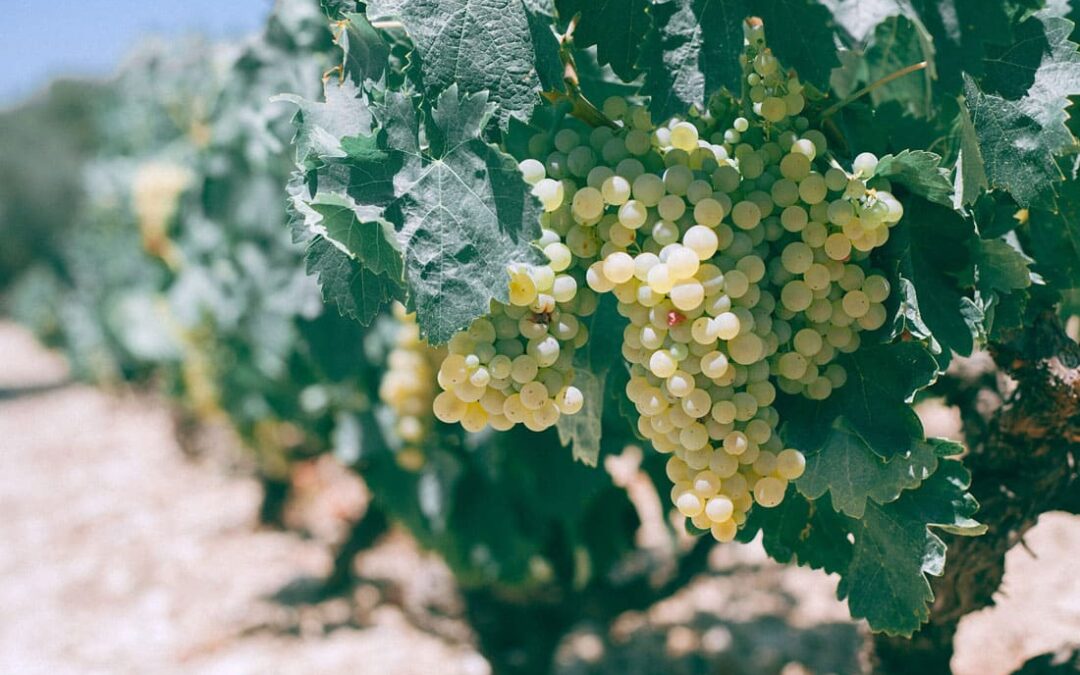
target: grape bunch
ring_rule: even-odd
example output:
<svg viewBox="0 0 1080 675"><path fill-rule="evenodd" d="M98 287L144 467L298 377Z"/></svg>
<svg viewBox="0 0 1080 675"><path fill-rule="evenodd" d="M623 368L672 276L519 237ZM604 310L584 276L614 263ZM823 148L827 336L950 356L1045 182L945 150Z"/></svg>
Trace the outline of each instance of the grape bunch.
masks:
<svg viewBox="0 0 1080 675"><path fill-rule="evenodd" d="M386 372L381 379L378 392L380 400L393 414L394 432L403 445L397 453L398 461L404 468L418 470L424 462L422 443L431 430L431 415L435 391L435 375L438 364L444 356L443 350L431 347L421 338L414 314L407 313L402 304L394 303L393 314L398 323L394 339L394 345L388 355Z"/></svg>
<svg viewBox="0 0 1080 675"><path fill-rule="evenodd" d="M580 408L580 391L573 407L567 405L568 364L558 362L587 339L580 332L565 341L542 310L583 316L595 309L595 294L612 292L628 322L621 350L631 370L626 393L639 412L638 432L666 455L672 505L696 527L730 542L753 505L775 507L806 466L800 451L785 446L779 434L778 392L823 401L848 378L836 357L859 349L861 331L875 331L885 324L889 281L871 269L870 252L885 243L904 210L885 179L874 176L878 161L871 153L858 154L847 171L829 154L826 136L803 115L807 93L795 74L785 72L766 45L760 23L747 22L747 47L742 59L745 94L740 109L699 111L655 125L647 108L614 96L603 103L603 113L614 124L590 128L569 117L554 134L538 134L529 141L530 156L519 167L544 208L542 245L550 261L546 268L511 270L510 306L494 306L492 318L480 320L453 341L438 378L445 391L435 400L437 416L475 429L487 421L499 429L518 421L539 429ZM503 383L491 388L499 356Z"/></svg>
<svg viewBox="0 0 1080 675"><path fill-rule="evenodd" d="M176 212L181 196L193 181L192 171L181 165L166 161L148 161L137 168L132 179L131 192L131 205L133 214L138 224L146 249L153 254L164 256L168 251L168 230L170 222Z"/></svg>
<svg viewBox="0 0 1080 675"><path fill-rule="evenodd" d="M576 414L584 405L583 393L572 384L574 352L588 340L588 328L578 319L595 313L598 297L584 285L584 271L578 262L596 256L597 244L593 238L573 237L563 202L564 195L575 190L572 181L548 178L543 164L527 160L521 167L524 179L533 184L535 192L544 205L540 244L549 263L540 266L518 265L509 270L509 304L492 302L489 315L475 320L468 329L454 335L448 345L448 353L438 369L437 380L443 390L433 401L435 416L446 423L460 422L467 431L477 432L488 426L503 432L519 423L536 432L555 426L561 415Z"/></svg>

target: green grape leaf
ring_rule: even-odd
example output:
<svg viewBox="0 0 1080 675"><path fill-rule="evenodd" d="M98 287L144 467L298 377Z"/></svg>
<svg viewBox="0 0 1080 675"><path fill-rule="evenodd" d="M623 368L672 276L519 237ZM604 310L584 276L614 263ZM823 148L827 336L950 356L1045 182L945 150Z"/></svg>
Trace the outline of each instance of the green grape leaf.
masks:
<svg viewBox="0 0 1080 675"><path fill-rule="evenodd" d="M980 79L980 87L984 92L1019 102L1021 111L1039 122L1047 134L1054 137L1047 142L1065 146L1073 142L1065 126L1069 94L1080 90L1080 54L1077 50L1078 45L1069 39L1074 27L1072 21L1055 15L1050 8L1036 13L1018 24L1006 46L998 45L991 46L984 61L986 74Z"/></svg>
<svg viewBox="0 0 1080 675"><path fill-rule="evenodd" d="M743 0L667 0L652 5L652 27L645 36L639 65L646 74L645 83L640 93L651 97L650 109L655 119L662 119L677 113L683 113L691 106L696 105L703 109L711 95L724 87L733 92L740 91L741 69L737 60L743 49L743 20L749 15Z"/></svg>
<svg viewBox="0 0 1080 675"><path fill-rule="evenodd" d="M515 263L540 263L542 255L531 243L539 237L540 206L521 177L512 158L479 138L491 111L485 93L459 97L456 85L439 96L423 128L430 147L421 147L421 128L411 96L390 91L376 113L383 126L378 139L381 155L372 155L370 139L351 139L345 146L354 152L319 173L319 196L332 191L358 205L363 220L394 222L403 259L410 306L415 308L422 334L433 344L441 344L489 310L491 299L508 302L507 267ZM359 257L355 242L348 250Z"/></svg>
<svg viewBox="0 0 1080 675"><path fill-rule="evenodd" d="M976 132L967 105L960 104L955 133L959 141L955 170L954 189L954 208L959 209L976 202L979 196L990 189L990 185Z"/></svg>
<svg viewBox="0 0 1080 675"><path fill-rule="evenodd" d="M603 433L603 415L607 398L605 390L609 380L616 380L608 375L621 355L621 340L627 320L617 312L614 296L605 295L600 300L597 310L585 324L588 328L590 338L586 345L576 351L574 361L575 374L573 384L582 391L585 400L582 410L573 415L562 415L556 423L560 441L563 445L572 445L573 458L589 466L596 466L600 452Z"/></svg>
<svg viewBox="0 0 1080 675"><path fill-rule="evenodd" d="M915 488L937 469L937 455L933 445L916 441L908 453L898 454L886 462L876 453L862 436L856 432L840 417L834 424L824 445L818 452L808 456L805 474L797 481L798 490L809 499L817 499L828 492L835 509L853 518L863 517L868 500L883 504L897 499L902 491Z"/></svg>
<svg viewBox="0 0 1080 675"><path fill-rule="evenodd" d="M573 415L561 415L556 424L560 442L564 446L571 446L574 459L594 468L597 464L601 448L602 428L601 420L604 407L604 379L586 367L579 370L575 367L574 386L581 390L584 397L584 403L581 410Z"/></svg>
<svg viewBox="0 0 1080 675"><path fill-rule="evenodd" d="M908 283L916 298L906 297L900 308L906 311L917 310L919 322L926 326L934 338L945 348L967 356L973 350L975 336L980 334L978 310L965 294L960 279L969 275L972 262L970 250L975 238L974 228L971 222L952 209L917 198L904 198L905 216L894 229L885 249L890 259L897 261L897 273L903 287Z"/></svg>
<svg viewBox="0 0 1080 675"><path fill-rule="evenodd" d="M497 107L494 115L504 129L512 116L527 121L532 109L540 102L541 82L536 68L537 54L528 13L521 0L369 0L366 13L371 21L397 19L403 23L420 57L417 61L427 93L434 94L455 85L465 94L484 92Z"/></svg>
<svg viewBox="0 0 1080 675"><path fill-rule="evenodd" d="M385 275L377 274L360 264L349 255L322 237L317 237L309 244L306 255L307 273L317 276L322 290L324 300L337 306L340 313L366 326L375 318L387 303L402 296L401 286Z"/></svg>
<svg viewBox="0 0 1080 675"><path fill-rule="evenodd" d="M773 509L755 508L751 510L746 524L740 531L738 537L740 541L749 542L761 531L763 545L769 556L781 563L797 562L801 565L831 573L840 573L847 569L851 562L853 547L848 538L850 531L850 520L833 509L828 493L813 502L808 500L790 485L783 501Z"/></svg>
<svg viewBox="0 0 1080 675"><path fill-rule="evenodd" d="M986 529L971 517L979 506L968 492L971 477L958 460L940 459L933 474L884 504L868 499L861 518L851 518L836 510L828 492L810 502L792 486L779 506L771 509L754 508L738 538L746 542L762 531L764 548L772 558L785 563L797 560L798 564L840 575L837 597L847 600L853 616L866 618L873 631L897 635L911 635L929 616L928 606L934 596L926 575L941 575L947 550L943 541L931 528L962 536L978 536ZM941 459L958 453L958 445L949 441L933 440L923 443Z"/></svg>
<svg viewBox="0 0 1080 675"><path fill-rule="evenodd" d="M922 425L908 403L915 392L932 382L937 372L937 363L924 346L913 341L862 347L841 361L847 372L847 382L824 401L810 401L801 396L780 396L776 404L783 420L782 436L786 444L798 448L808 456L819 451L829 442L835 420L843 414L850 429L859 435L868 448L883 460L909 452L916 440L922 438Z"/></svg>
<svg viewBox="0 0 1080 675"><path fill-rule="evenodd" d="M775 404L780 413L780 417L783 423L782 430L782 438L787 446L798 448L806 455L816 451L824 444L832 424L839 413L835 405L835 399L831 397L824 401L812 401L802 396L790 396L780 393Z"/></svg>
<svg viewBox="0 0 1080 675"><path fill-rule="evenodd" d="M864 83L869 84L880 80L904 68L924 61L928 64L923 70L905 75L871 91L870 98L876 107L890 101L898 102L908 113L921 117L929 117L933 112L932 87L936 76L935 55L932 38L921 23L904 16L891 16L883 21L875 28L872 39L864 52L865 74Z"/></svg>
<svg viewBox="0 0 1080 675"><path fill-rule="evenodd" d="M299 109L295 121L297 129L293 142L296 147L297 162L309 167L318 166L324 158L342 158L346 153L342 146L341 138L370 134L374 120L358 86L348 79L339 81L330 77L324 87L324 102L310 101L292 94L284 94L274 97L273 101L283 101L295 104Z"/></svg>
<svg viewBox="0 0 1080 675"><path fill-rule="evenodd" d="M1040 209L1030 209L1028 228L1030 233L1032 249L1036 262L1036 270L1053 284L1062 288L1080 288L1080 181L1073 179L1064 183L1060 189L1057 212Z"/></svg>
<svg viewBox="0 0 1080 675"><path fill-rule="evenodd" d="M929 385L936 378L937 364L924 346L913 342L898 343L863 347L843 361L849 377L846 384L834 393L830 400L835 399L835 409L844 416L873 452L886 460L910 450L912 439L922 438L922 426L917 416L907 403L916 391Z"/></svg>
<svg viewBox="0 0 1080 675"><path fill-rule="evenodd" d="M890 17L905 14L906 9L899 0L875 0L867 2L853 2L849 0L821 0L821 4L827 7L832 13L835 23L850 37L853 42L865 42L877 27L887 21Z"/></svg>
<svg viewBox="0 0 1080 675"><path fill-rule="evenodd" d="M349 200L347 196L331 194L320 196L308 204L321 218L321 222L313 226L312 230L354 257L365 267L375 274L382 274L400 282L403 276L403 265L401 251L392 224L378 219L367 219L362 208Z"/></svg>
<svg viewBox="0 0 1080 675"><path fill-rule="evenodd" d="M1008 238L978 240L978 258L979 284L981 288L1007 293L1015 290L1029 288L1032 282L1030 266L1033 261L1019 249L1019 245L1013 235L1011 243Z"/></svg>
<svg viewBox="0 0 1080 675"><path fill-rule="evenodd" d="M1064 177L1053 157L1063 148L1050 143L1052 135L1044 135L1044 130L1038 121L1023 112L1017 103L994 95L983 94L973 80L965 76L965 99L990 187L1007 190L1019 205L1052 208L1054 203L1054 184L1063 180Z"/></svg>
<svg viewBox="0 0 1080 675"><path fill-rule="evenodd" d="M926 575L940 575L944 568L946 545L930 528L938 528L957 535L972 536L980 534L986 529L971 518L978 505L968 492L971 477L959 462L952 460L941 461L937 471L916 489L904 492L899 499L883 505L869 501L862 519L849 521L854 540L853 555L849 567L841 573L837 597L846 598L853 616L866 618L873 630L895 635L912 635L929 617L929 605L934 596Z"/></svg>
<svg viewBox="0 0 1080 675"><path fill-rule="evenodd" d="M1069 93L1080 90L1080 54L1075 43L1068 39L1074 27L1071 21L1054 15L1052 9L1035 13L1017 25L1015 39L1003 42L1011 46L992 49L985 62L985 75L977 85L969 76L965 80L965 95L971 114L972 125L984 159L990 186L1008 190L1020 205L1053 208L1055 184L1064 179L1054 157L1075 149L1077 144L1066 124L1068 119Z"/></svg>
<svg viewBox="0 0 1080 675"><path fill-rule="evenodd" d="M365 81L378 82L384 77L387 71L390 55L390 47L363 14L350 13L345 16L347 22L335 40L343 52L342 71L358 85L362 85Z"/></svg>
<svg viewBox="0 0 1080 675"><path fill-rule="evenodd" d="M911 3L922 23L933 36L941 85L949 92L958 92L962 87L962 72L977 78L983 75L985 53L989 44L1009 44L1012 40L1011 24L1008 6L1003 3L986 2L982 0L915 0Z"/></svg>
<svg viewBox="0 0 1080 675"><path fill-rule="evenodd" d="M575 63L581 92L589 100L599 103L612 96L629 97L639 95L640 77L629 84L618 77L609 65L601 65L597 60L595 47L575 52Z"/></svg>
<svg viewBox="0 0 1080 675"><path fill-rule="evenodd" d="M650 27L650 0L559 0L556 4L560 16L567 21L580 12L581 16L573 35L575 47L586 48L595 45L599 64L610 65L615 74L625 81L632 81L637 75L636 65L639 50Z"/></svg>
<svg viewBox="0 0 1080 675"><path fill-rule="evenodd" d="M894 155L886 155L880 158L874 175L886 178L895 184L899 183L913 193L921 196L930 201L951 207L953 203L952 196L953 186L950 181L948 171L940 166L941 157L933 153L921 150L904 150Z"/></svg>
<svg viewBox="0 0 1080 675"><path fill-rule="evenodd" d="M999 192L982 196L976 203L972 212L980 237L984 239L991 239L1004 236L1016 230L1020 224L1018 217L1019 208L1007 193Z"/></svg>
<svg viewBox="0 0 1080 675"><path fill-rule="evenodd" d="M564 74L558 37L555 32L554 20L555 8L552 0L523 0L527 11L530 33L535 49L535 68L542 88L547 91L564 90L563 78Z"/></svg>
<svg viewBox="0 0 1080 675"><path fill-rule="evenodd" d="M319 0L319 3L324 13L332 20L336 20L342 17L347 13L355 11L356 7L356 0Z"/></svg>
<svg viewBox="0 0 1080 675"><path fill-rule="evenodd" d="M895 281L893 292L897 307L893 320L891 333L893 337L904 337L909 335L916 339L933 341L933 337L930 330L923 321L918 302L918 297L911 281L899 275Z"/></svg>
<svg viewBox="0 0 1080 675"><path fill-rule="evenodd" d="M749 3L749 10L745 14L755 14L763 19L767 38L774 37L768 43L785 68L794 68L803 81L812 83L823 88L828 86L831 70L839 65L834 37L835 27L831 13L816 0L762 0Z"/></svg>

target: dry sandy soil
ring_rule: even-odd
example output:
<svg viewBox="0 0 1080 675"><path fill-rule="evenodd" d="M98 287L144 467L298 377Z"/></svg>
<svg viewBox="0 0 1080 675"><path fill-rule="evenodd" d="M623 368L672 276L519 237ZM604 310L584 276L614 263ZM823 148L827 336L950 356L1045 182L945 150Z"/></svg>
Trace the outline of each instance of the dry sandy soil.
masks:
<svg viewBox="0 0 1080 675"><path fill-rule="evenodd" d="M360 571L367 580L350 598L308 606L284 606L270 597L296 579L324 574L330 563L326 538L335 535L335 520L363 505L362 487L339 477L325 496L313 491L304 508L330 524L305 537L255 528L259 486L219 452L196 460L180 452L168 410L152 397L108 394L75 384L0 401L0 673L271 673L486 674L491 669L474 647L447 570L397 532L358 560ZM676 596L642 613L623 615L606 637L583 627L566 640L558 656L560 673L853 673L862 670L858 655L865 633L835 598L835 580L809 571L775 565L755 546L714 550L712 569ZM1080 518L1051 513L1027 538L1028 549L1012 550L1000 604L963 622L954 667L962 675L1005 675L1028 658L1080 638ZM18 328L0 322L0 391L63 379L65 366ZM314 467L308 480L317 486L334 467Z"/></svg>

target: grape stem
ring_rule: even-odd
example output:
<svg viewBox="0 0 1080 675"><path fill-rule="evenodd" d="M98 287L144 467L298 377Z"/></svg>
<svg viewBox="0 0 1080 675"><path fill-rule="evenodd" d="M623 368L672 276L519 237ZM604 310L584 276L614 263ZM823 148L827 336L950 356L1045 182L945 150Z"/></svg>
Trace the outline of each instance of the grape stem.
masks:
<svg viewBox="0 0 1080 675"><path fill-rule="evenodd" d="M556 91L548 91L542 92L542 96L550 102L556 104L565 100L572 104L571 114L592 127L605 126L617 129L617 125L590 101L586 98L580 88L580 83L575 62L571 50L574 30L580 17L579 13L570 20L566 33L560 37L559 42L560 47L559 51L560 59L563 64L563 81L566 88L566 92Z"/></svg>
<svg viewBox="0 0 1080 675"><path fill-rule="evenodd" d="M386 20L388 21L375 21L371 22L371 27L378 29L387 30L398 29L402 29L405 27L401 21Z"/></svg>
<svg viewBox="0 0 1080 675"><path fill-rule="evenodd" d="M926 60L907 66L881 78L857 91L823 111L821 118L828 118L846 106L865 95L892 81L909 74L915 72L922 70L928 67L928 63Z"/></svg>

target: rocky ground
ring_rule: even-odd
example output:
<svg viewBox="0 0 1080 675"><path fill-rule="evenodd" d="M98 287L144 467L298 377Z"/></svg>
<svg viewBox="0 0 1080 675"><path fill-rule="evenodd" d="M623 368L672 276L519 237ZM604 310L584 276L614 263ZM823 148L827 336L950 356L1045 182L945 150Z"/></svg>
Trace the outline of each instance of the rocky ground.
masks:
<svg viewBox="0 0 1080 675"><path fill-rule="evenodd" d="M344 521L364 508L363 486L330 464L312 465L301 477L300 519L308 536L262 530L254 526L259 488L227 450L192 459L179 449L168 409L152 396L105 392L73 384L13 397L11 390L64 380L64 364L11 324L0 324L0 649L0 673L272 673L485 674L491 669L475 649L450 576L438 560L418 550L404 533L394 533L357 561L365 582L348 598L311 605L282 603L273 596L299 579L325 574L329 566L328 545ZM716 548L710 570L677 595L644 612L624 614L608 632L583 625L566 640L558 655L559 673L855 673L864 669L858 657L866 634L834 597L835 580L817 573L771 564L757 546ZM1080 639L1080 518L1051 513L1010 555L999 605L966 619L960 630L954 671L966 675L1006 675L1030 657ZM938 421L947 427L948 411L937 411Z"/></svg>

